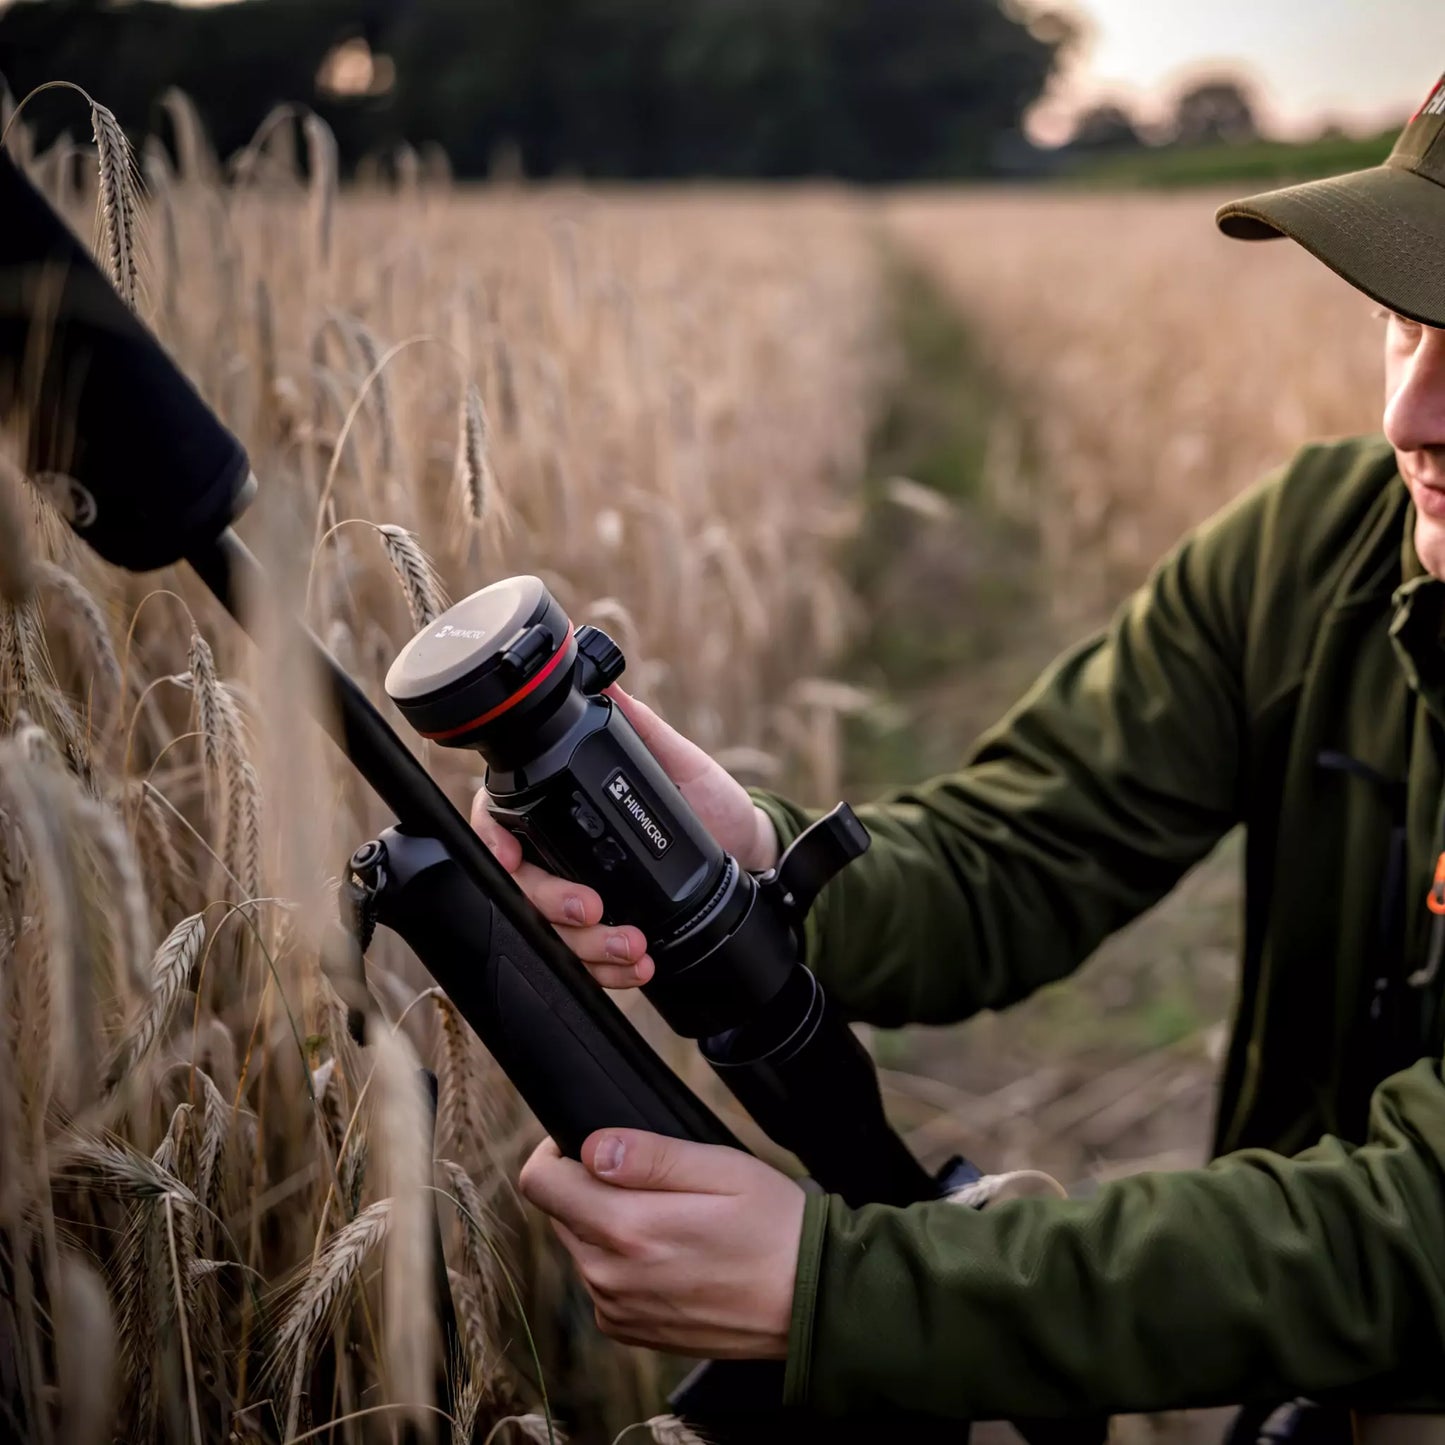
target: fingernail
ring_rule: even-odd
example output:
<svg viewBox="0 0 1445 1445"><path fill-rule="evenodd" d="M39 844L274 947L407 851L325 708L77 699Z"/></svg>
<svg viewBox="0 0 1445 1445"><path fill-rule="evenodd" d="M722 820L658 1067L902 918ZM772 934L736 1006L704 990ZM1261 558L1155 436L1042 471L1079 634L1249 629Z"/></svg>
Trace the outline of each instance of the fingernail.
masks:
<svg viewBox="0 0 1445 1445"><path fill-rule="evenodd" d="M585 923L585 911L581 900L574 896L566 898L564 905L564 914L569 923L576 925L581 925Z"/></svg>
<svg viewBox="0 0 1445 1445"><path fill-rule="evenodd" d="M612 935L606 940L605 951L609 957L624 962L630 958L630 945L628 939L621 935Z"/></svg>
<svg viewBox="0 0 1445 1445"><path fill-rule="evenodd" d="M624 1154L624 1143L618 1136L607 1136L599 1144L594 1155L594 1171L600 1174L614 1174L621 1166Z"/></svg>

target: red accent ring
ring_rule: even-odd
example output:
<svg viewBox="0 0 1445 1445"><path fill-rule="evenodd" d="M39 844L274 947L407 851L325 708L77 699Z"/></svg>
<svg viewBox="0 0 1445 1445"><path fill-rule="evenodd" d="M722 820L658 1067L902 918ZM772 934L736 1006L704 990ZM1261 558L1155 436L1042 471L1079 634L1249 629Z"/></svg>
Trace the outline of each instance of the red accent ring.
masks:
<svg viewBox="0 0 1445 1445"><path fill-rule="evenodd" d="M565 654L574 634L574 629L569 622L568 631L560 647L538 673L507 699L480 716L458 727L436 733L420 732L428 740L441 742L461 735L486 724L512 708L539 687L556 669Z"/></svg>

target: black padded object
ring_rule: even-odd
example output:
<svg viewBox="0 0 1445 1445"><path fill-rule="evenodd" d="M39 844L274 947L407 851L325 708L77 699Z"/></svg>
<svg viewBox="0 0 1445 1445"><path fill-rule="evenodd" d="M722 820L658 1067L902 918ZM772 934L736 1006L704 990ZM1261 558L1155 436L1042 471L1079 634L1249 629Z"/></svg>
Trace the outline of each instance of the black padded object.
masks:
<svg viewBox="0 0 1445 1445"><path fill-rule="evenodd" d="M136 572L175 563L218 536L249 499L250 466L245 451L97 268L86 249L7 156L0 154L0 419L21 437L26 473L60 502L76 532L105 559Z"/></svg>

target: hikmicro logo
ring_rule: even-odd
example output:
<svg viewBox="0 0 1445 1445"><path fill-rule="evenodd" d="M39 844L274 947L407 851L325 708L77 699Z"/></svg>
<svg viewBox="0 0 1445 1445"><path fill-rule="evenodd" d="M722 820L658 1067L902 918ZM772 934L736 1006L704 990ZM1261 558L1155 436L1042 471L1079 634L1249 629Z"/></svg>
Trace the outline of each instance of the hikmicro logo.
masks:
<svg viewBox="0 0 1445 1445"><path fill-rule="evenodd" d="M463 638L476 641L484 640L487 635L485 631L458 628L449 624L445 624L432 635L438 639L453 637Z"/></svg>
<svg viewBox="0 0 1445 1445"><path fill-rule="evenodd" d="M619 770L606 783L606 792L617 804L624 818L638 835L648 844L656 856L661 857L670 847L672 839L655 820L647 806L634 792L626 775Z"/></svg>
<svg viewBox="0 0 1445 1445"><path fill-rule="evenodd" d="M1432 117L1445 115L1445 76L1442 76L1421 108L1412 119L1417 119L1428 116Z"/></svg>

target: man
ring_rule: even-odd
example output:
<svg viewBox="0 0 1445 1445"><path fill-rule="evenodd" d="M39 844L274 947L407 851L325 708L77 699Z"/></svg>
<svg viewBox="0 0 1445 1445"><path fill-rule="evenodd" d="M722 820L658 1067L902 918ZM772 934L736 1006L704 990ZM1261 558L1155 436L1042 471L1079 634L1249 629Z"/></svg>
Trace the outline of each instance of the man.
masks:
<svg viewBox="0 0 1445 1445"><path fill-rule="evenodd" d="M1222 1086L1213 1166L1116 1181L1086 1201L1020 1200L980 1213L946 1204L848 1209L735 1152L610 1129L592 1137L575 1163L544 1143L523 1172L523 1192L552 1217L595 1302L600 1325L618 1339L707 1356L786 1357L788 1401L831 1413L899 1408L970 1418L1079 1414L1321 1397L1368 1409L1445 1409L1445 1105L1440 998L1445 981L1445 150L1444 80L1381 168L1224 207L1218 222L1233 237L1292 236L1387 310L1385 437L1304 450L1289 467L1186 538L1102 634L1060 660L959 771L864 811L875 844L823 894L809 927L808 959L847 1014L883 1025L948 1022L1012 1002L1075 968L1101 940L1156 901L1235 824L1247 825L1246 938L1238 1008ZM638 702L618 700L718 839L751 868L767 867L808 818L781 798L748 793ZM604 929L596 896L531 868L478 807L475 824L605 986L638 985L652 970L637 929Z"/></svg>

